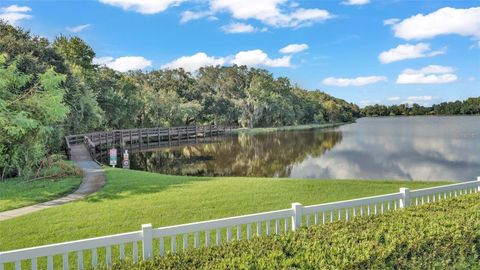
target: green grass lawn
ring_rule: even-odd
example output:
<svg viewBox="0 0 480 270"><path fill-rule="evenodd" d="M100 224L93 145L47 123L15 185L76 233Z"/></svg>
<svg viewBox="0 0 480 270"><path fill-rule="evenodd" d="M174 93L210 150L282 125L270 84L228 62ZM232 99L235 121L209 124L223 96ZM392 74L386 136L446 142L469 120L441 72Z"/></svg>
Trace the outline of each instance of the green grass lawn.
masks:
<svg viewBox="0 0 480 270"><path fill-rule="evenodd" d="M61 160L52 165L53 166L41 172L41 176L56 175L64 175L66 176L33 180L16 179L6 179L0 182L0 212L51 200L72 192L80 185L82 177L80 171L74 168L73 163L69 161L63 161Z"/></svg>
<svg viewBox="0 0 480 270"><path fill-rule="evenodd" d="M65 177L58 179L48 179L36 180L29 182L15 179L11 180L0 181L0 211L4 211L18 208L54 199L66 194L73 192L79 185L81 181L81 176L71 176L69 177Z"/></svg>
<svg viewBox="0 0 480 270"><path fill-rule="evenodd" d="M155 227L265 211L289 208L292 202L299 202L306 205L394 192L398 192L399 187L422 188L445 183L420 182L332 180L302 180L257 178L199 177L170 176L137 171L129 171L118 169L107 169L107 184L101 191L83 200L44 210L24 216L0 222L0 247L1 251L118 233L139 230L142 223L152 223Z"/></svg>

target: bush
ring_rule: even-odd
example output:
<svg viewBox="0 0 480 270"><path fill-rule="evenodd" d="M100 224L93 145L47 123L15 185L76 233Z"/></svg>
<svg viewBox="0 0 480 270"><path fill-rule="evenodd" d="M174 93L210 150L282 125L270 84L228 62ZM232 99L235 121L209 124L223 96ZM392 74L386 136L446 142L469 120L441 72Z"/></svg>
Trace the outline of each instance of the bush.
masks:
<svg viewBox="0 0 480 270"><path fill-rule="evenodd" d="M383 215L358 218L349 222L338 222L301 229L297 232L274 236L257 237L250 241L242 240L215 247L193 249L135 264L128 262L118 262L113 265L112 269L237 269L480 269L480 206L478 193L464 197L388 213Z"/></svg>

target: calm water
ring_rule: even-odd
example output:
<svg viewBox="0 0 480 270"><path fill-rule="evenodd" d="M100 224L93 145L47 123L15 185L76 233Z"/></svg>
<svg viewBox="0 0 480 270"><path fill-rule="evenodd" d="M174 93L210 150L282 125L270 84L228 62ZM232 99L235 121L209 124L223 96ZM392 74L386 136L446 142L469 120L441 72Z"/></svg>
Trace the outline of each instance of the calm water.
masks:
<svg viewBox="0 0 480 270"><path fill-rule="evenodd" d="M216 142L202 143L194 145L173 147L154 152L131 154L131 168L171 174L190 175L266 176L271 177L349 179L401 179L424 180L450 180L461 181L474 180L480 173L480 116L471 117L407 117L385 118L363 118L352 124L333 129L306 131L292 131L250 135L240 135L221 139Z"/></svg>

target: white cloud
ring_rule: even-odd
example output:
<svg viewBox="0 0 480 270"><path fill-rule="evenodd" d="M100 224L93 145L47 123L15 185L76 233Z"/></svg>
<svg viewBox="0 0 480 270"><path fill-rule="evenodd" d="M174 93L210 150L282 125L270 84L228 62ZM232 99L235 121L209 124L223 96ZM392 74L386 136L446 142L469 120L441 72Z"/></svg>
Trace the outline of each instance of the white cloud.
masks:
<svg viewBox="0 0 480 270"><path fill-rule="evenodd" d="M379 83L377 82L387 81L387 78L384 76L363 76L365 77L349 78L338 78L330 77L326 78L323 80L323 84L331 86L345 87L350 86L362 86L370 84Z"/></svg>
<svg viewBox="0 0 480 270"><path fill-rule="evenodd" d="M233 56L219 57L209 56L203 52L199 52L191 56L183 56L173 61L163 65L162 68L169 69L182 68L190 72L195 71L202 67L208 66L227 65L245 65L251 67L261 66L268 67L291 67L291 56L286 56L279 58L271 59L266 53L259 49L256 50L242 51Z"/></svg>
<svg viewBox="0 0 480 270"><path fill-rule="evenodd" d="M406 104L410 105L415 104L419 104L425 106L429 105L433 100L438 98L439 97L429 96L409 96L406 100L401 103L402 104Z"/></svg>
<svg viewBox="0 0 480 270"><path fill-rule="evenodd" d="M381 103L380 100L363 100L359 101L360 108L361 107L365 107L371 105L379 104Z"/></svg>
<svg viewBox="0 0 480 270"><path fill-rule="evenodd" d="M446 7L426 15L418 14L395 24L392 27L395 33L395 36L408 40L413 39L425 39L432 38L439 35L455 34L469 37L480 38L480 7L474 7L466 9L457 9L449 7Z"/></svg>
<svg viewBox="0 0 480 270"><path fill-rule="evenodd" d="M288 23L281 26L290 27L298 27L307 26L317 22L321 22L334 17L328 11L320 9L306 9L300 8L295 11L288 16Z"/></svg>
<svg viewBox="0 0 480 270"><path fill-rule="evenodd" d="M301 52L308 49L310 47L306 44L291 44L279 50L279 52L286 54L293 54Z"/></svg>
<svg viewBox="0 0 480 270"><path fill-rule="evenodd" d="M184 56L177 59L162 66L162 68L166 69L170 69L183 68L185 71L192 72L202 67L208 66L212 66L223 65L227 62L227 58L220 57L218 58L209 56L203 52L199 52L191 56Z"/></svg>
<svg viewBox="0 0 480 270"><path fill-rule="evenodd" d="M3 20L10 24L14 25L18 25L22 20L27 20L32 18L31 14L27 14L31 11L31 8L27 6L23 6L11 5L12 6L8 6L0 8L0 20Z"/></svg>
<svg viewBox="0 0 480 270"><path fill-rule="evenodd" d="M141 70L152 66L152 61L140 56L126 56L124 57L120 57L115 59L112 57L102 57L93 59L93 63L97 65L101 65L106 66L117 71L124 72L132 70Z"/></svg>
<svg viewBox="0 0 480 270"><path fill-rule="evenodd" d="M408 59L422 58L427 57L431 57L445 53L445 49L443 50L431 51L430 44L426 43L419 43L415 45L409 44L403 44L391 49L387 51L382 52L379 56L380 62L384 64L403 60Z"/></svg>
<svg viewBox="0 0 480 270"><path fill-rule="evenodd" d="M364 5L370 3L370 1L368 0L349 0L342 2L343 4L348 5Z"/></svg>
<svg viewBox="0 0 480 270"><path fill-rule="evenodd" d="M90 27L92 25L90 24L82 24L84 25L80 25L72 27L67 27L66 29L71 32L74 33L78 33Z"/></svg>
<svg viewBox="0 0 480 270"><path fill-rule="evenodd" d="M1 12L9 13L18 12L23 13L32 11L31 10L31 8L27 6L22 6L13 5L5 7L4 7L0 9Z"/></svg>
<svg viewBox="0 0 480 270"><path fill-rule="evenodd" d="M454 72L454 68L446 66L434 65L430 65L425 67L420 70L422 73L433 74L452 73ZM416 72L415 69L414 72Z"/></svg>
<svg viewBox="0 0 480 270"><path fill-rule="evenodd" d="M479 41L475 41L469 48L470 49L479 49L480 47L480 39Z"/></svg>
<svg viewBox="0 0 480 270"><path fill-rule="evenodd" d="M401 20L397 18L389 18L391 19L387 19L383 21L383 24L386 25L393 25L399 22Z"/></svg>
<svg viewBox="0 0 480 270"><path fill-rule="evenodd" d="M432 96L410 96L406 99L409 101L430 101L434 99L434 97Z"/></svg>
<svg viewBox="0 0 480 270"><path fill-rule="evenodd" d="M225 25L220 28L226 33L250 33L255 32L258 30L256 28L249 24L239 23L230 23L232 24Z"/></svg>
<svg viewBox="0 0 480 270"><path fill-rule="evenodd" d="M292 56L286 56L279 58L273 59L269 57L266 53L259 49L255 50L243 51L238 52L235 56L232 62L233 64L250 66L251 67L259 66L274 67L290 67L291 65L290 61Z"/></svg>
<svg viewBox="0 0 480 270"><path fill-rule="evenodd" d="M401 98L397 96L392 96L394 97L388 97L387 100L390 101L397 101L401 99Z"/></svg>
<svg viewBox="0 0 480 270"><path fill-rule="evenodd" d="M172 6L176 6L185 1L186 0L98 0L103 3L119 7L125 10L132 10L144 14L154 14L162 12L168 8Z"/></svg>
<svg viewBox="0 0 480 270"><path fill-rule="evenodd" d="M182 23L186 23L193 20L197 20L205 17L209 17L212 16L212 12L208 11L202 11L196 12L188 10L186 11L185 11L181 14L181 18L180 22Z"/></svg>
<svg viewBox="0 0 480 270"><path fill-rule="evenodd" d="M114 58L112 57L108 57L109 56L105 57L95 57L92 62L94 63L92 64L99 65L105 65L109 63L113 62Z"/></svg>
<svg viewBox="0 0 480 270"><path fill-rule="evenodd" d="M276 27L299 27L312 24L312 23L324 21L333 17L328 11L320 9L309 9L299 8L294 10L289 13L285 13L281 8L282 5L286 4L286 0L215 0L210 0L210 10L214 13L224 11L230 12L235 19L244 20L253 19L258 20L268 25Z"/></svg>
<svg viewBox="0 0 480 270"><path fill-rule="evenodd" d="M403 70L401 74L398 75L396 83L399 84L434 84L449 83L457 80L457 76L453 73L454 69L451 67L442 66L438 65L429 65L419 70L411 69L407 69Z"/></svg>

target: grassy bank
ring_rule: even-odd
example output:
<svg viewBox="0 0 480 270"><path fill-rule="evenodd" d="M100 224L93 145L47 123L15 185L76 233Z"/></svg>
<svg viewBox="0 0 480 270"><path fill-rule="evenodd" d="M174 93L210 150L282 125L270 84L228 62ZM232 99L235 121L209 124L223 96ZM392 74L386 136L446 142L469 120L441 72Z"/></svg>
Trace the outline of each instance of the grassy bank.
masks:
<svg viewBox="0 0 480 270"><path fill-rule="evenodd" d="M153 260L138 264L118 263L113 266L113 270L128 269L148 270L159 269L480 269L480 214L479 194L473 194L464 197L394 212L379 216L358 218L350 222L336 222L302 229L298 232L277 236L255 238L251 241L241 240L217 247L193 249L164 257L157 257Z"/></svg>
<svg viewBox="0 0 480 270"><path fill-rule="evenodd" d="M102 190L86 199L13 219L0 222L0 250L7 250L79 239L138 230L143 223L151 223L155 226L164 226L278 209L290 208L292 202L299 202L306 205L386 193L397 192L399 188L404 186L415 189L438 185L442 183L382 181L314 180L269 179L265 178L191 177L170 176L138 171L129 171L118 169L107 169L107 184Z"/></svg>
<svg viewBox="0 0 480 270"><path fill-rule="evenodd" d="M288 131L301 130L311 130L315 129L328 128L337 127L346 124L350 124L348 123L327 123L323 124L311 124L307 125L287 126L278 127L256 128L241 128L233 130L232 129L232 133L247 134L266 133L267 132Z"/></svg>
<svg viewBox="0 0 480 270"><path fill-rule="evenodd" d="M80 185L82 177L80 171L75 168L72 162L60 160L56 162L44 170L40 172L35 179L26 180L17 178L13 179L6 179L0 182L0 211L4 211L22 207L42 202L51 200L72 192Z"/></svg>

